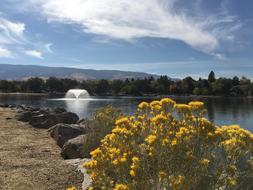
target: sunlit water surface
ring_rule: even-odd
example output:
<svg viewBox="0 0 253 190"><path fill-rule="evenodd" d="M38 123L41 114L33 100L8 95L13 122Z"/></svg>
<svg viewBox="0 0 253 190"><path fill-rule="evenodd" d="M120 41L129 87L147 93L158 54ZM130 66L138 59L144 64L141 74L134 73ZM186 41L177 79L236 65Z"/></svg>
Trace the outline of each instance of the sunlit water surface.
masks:
<svg viewBox="0 0 253 190"><path fill-rule="evenodd" d="M143 101L151 101L155 98L145 97L91 97L84 99L76 99L57 97L53 97L34 95L0 95L0 104L4 104L29 105L37 107L61 107L65 108L69 111L74 112L79 115L80 118L90 117L92 113L98 109L107 105L111 105L121 109L127 114L131 114L135 111L138 104ZM239 124L244 128L253 131L253 98L233 98L211 97L206 98L194 97L185 97L173 96L172 98L180 103L186 103L193 100L200 100L204 102L206 106L207 112L207 118L214 122L218 125L228 124Z"/></svg>

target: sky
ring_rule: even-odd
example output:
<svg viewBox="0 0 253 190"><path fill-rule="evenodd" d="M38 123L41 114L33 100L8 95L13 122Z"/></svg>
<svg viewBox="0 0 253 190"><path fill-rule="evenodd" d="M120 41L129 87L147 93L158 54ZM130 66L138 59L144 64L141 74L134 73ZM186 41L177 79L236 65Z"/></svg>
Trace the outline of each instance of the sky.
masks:
<svg viewBox="0 0 253 190"><path fill-rule="evenodd" d="M192 1L186 0L56 0L0 0L0 63L51 66L74 67L86 69L99 69L137 71L166 75L176 78L182 78L188 76L205 78L212 69L218 76L222 77L245 76L253 80L253 0L196 0Z"/></svg>

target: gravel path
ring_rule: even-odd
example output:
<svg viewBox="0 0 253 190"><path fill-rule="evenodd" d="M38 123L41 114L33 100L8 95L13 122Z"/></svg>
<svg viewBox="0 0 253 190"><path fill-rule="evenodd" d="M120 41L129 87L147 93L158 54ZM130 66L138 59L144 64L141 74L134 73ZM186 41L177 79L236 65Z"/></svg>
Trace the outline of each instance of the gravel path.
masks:
<svg viewBox="0 0 253 190"><path fill-rule="evenodd" d="M15 110L4 108L0 108L0 189L11 190L63 190L72 185L73 185L79 188L81 187L83 177L81 173L77 171L76 166L69 164L60 157L60 148L56 145L55 141L51 138L46 130L32 128L27 123L20 122L15 119Z"/></svg>

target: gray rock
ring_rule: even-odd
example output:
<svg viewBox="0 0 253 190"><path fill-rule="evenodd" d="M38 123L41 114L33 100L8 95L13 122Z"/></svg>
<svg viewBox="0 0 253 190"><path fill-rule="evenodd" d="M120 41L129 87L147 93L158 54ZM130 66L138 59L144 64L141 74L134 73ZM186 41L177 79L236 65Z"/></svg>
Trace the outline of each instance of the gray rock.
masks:
<svg viewBox="0 0 253 190"><path fill-rule="evenodd" d="M51 127L59 123L74 124L78 122L79 118L76 114L71 112L65 112L67 111L63 108L58 108L52 109L44 108L44 109L29 107L21 107L17 109L18 112L16 118L20 121L27 122L34 127L37 128L49 129Z"/></svg>
<svg viewBox="0 0 253 190"><path fill-rule="evenodd" d="M85 134L69 140L63 145L62 149L61 154L64 159L85 158L89 158L90 156L90 150L91 152L94 148L94 145L92 140L89 136L89 134Z"/></svg>
<svg viewBox="0 0 253 190"><path fill-rule="evenodd" d="M60 113L67 112L66 109L58 107L52 110L54 113Z"/></svg>
<svg viewBox="0 0 253 190"><path fill-rule="evenodd" d="M24 111L24 112L19 113L16 118L17 118L18 121L26 122L30 121L30 120L32 116L32 112L28 111Z"/></svg>
<svg viewBox="0 0 253 190"><path fill-rule="evenodd" d="M58 123L74 124L78 122L79 118L75 113L69 112L65 112L57 114L56 113L57 120L58 118Z"/></svg>
<svg viewBox="0 0 253 190"><path fill-rule="evenodd" d="M37 116L32 117L31 121L29 122L33 127L38 128L44 129L48 129L53 126L57 124L58 122L58 120L56 116L51 114L50 115L46 115L42 114Z"/></svg>
<svg viewBox="0 0 253 190"><path fill-rule="evenodd" d="M70 139L74 138L80 135L85 133L85 128L82 126L75 124L65 124L59 123L61 124L57 124L49 129L51 137L54 138L59 146L62 147L66 141L67 142Z"/></svg>

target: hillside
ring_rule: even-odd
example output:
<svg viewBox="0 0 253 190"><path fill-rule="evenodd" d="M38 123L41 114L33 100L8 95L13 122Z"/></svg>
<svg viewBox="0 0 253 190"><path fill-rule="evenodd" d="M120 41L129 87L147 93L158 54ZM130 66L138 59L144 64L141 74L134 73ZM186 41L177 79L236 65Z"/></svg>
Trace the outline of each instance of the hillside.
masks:
<svg viewBox="0 0 253 190"><path fill-rule="evenodd" d="M143 78L152 76L156 78L157 76L158 75L147 74L149 73L135 72L124 71L112 70L104 70L82 69L75 68L59 67L48 67L44 66L26 65L18 65L4 64L0 64L0 79L13 80L19 80L26 79L32 77L37 77L46 78L50 77L65 78L70 78L79 80L96 79L115 79L138 78Z"/></svg>

